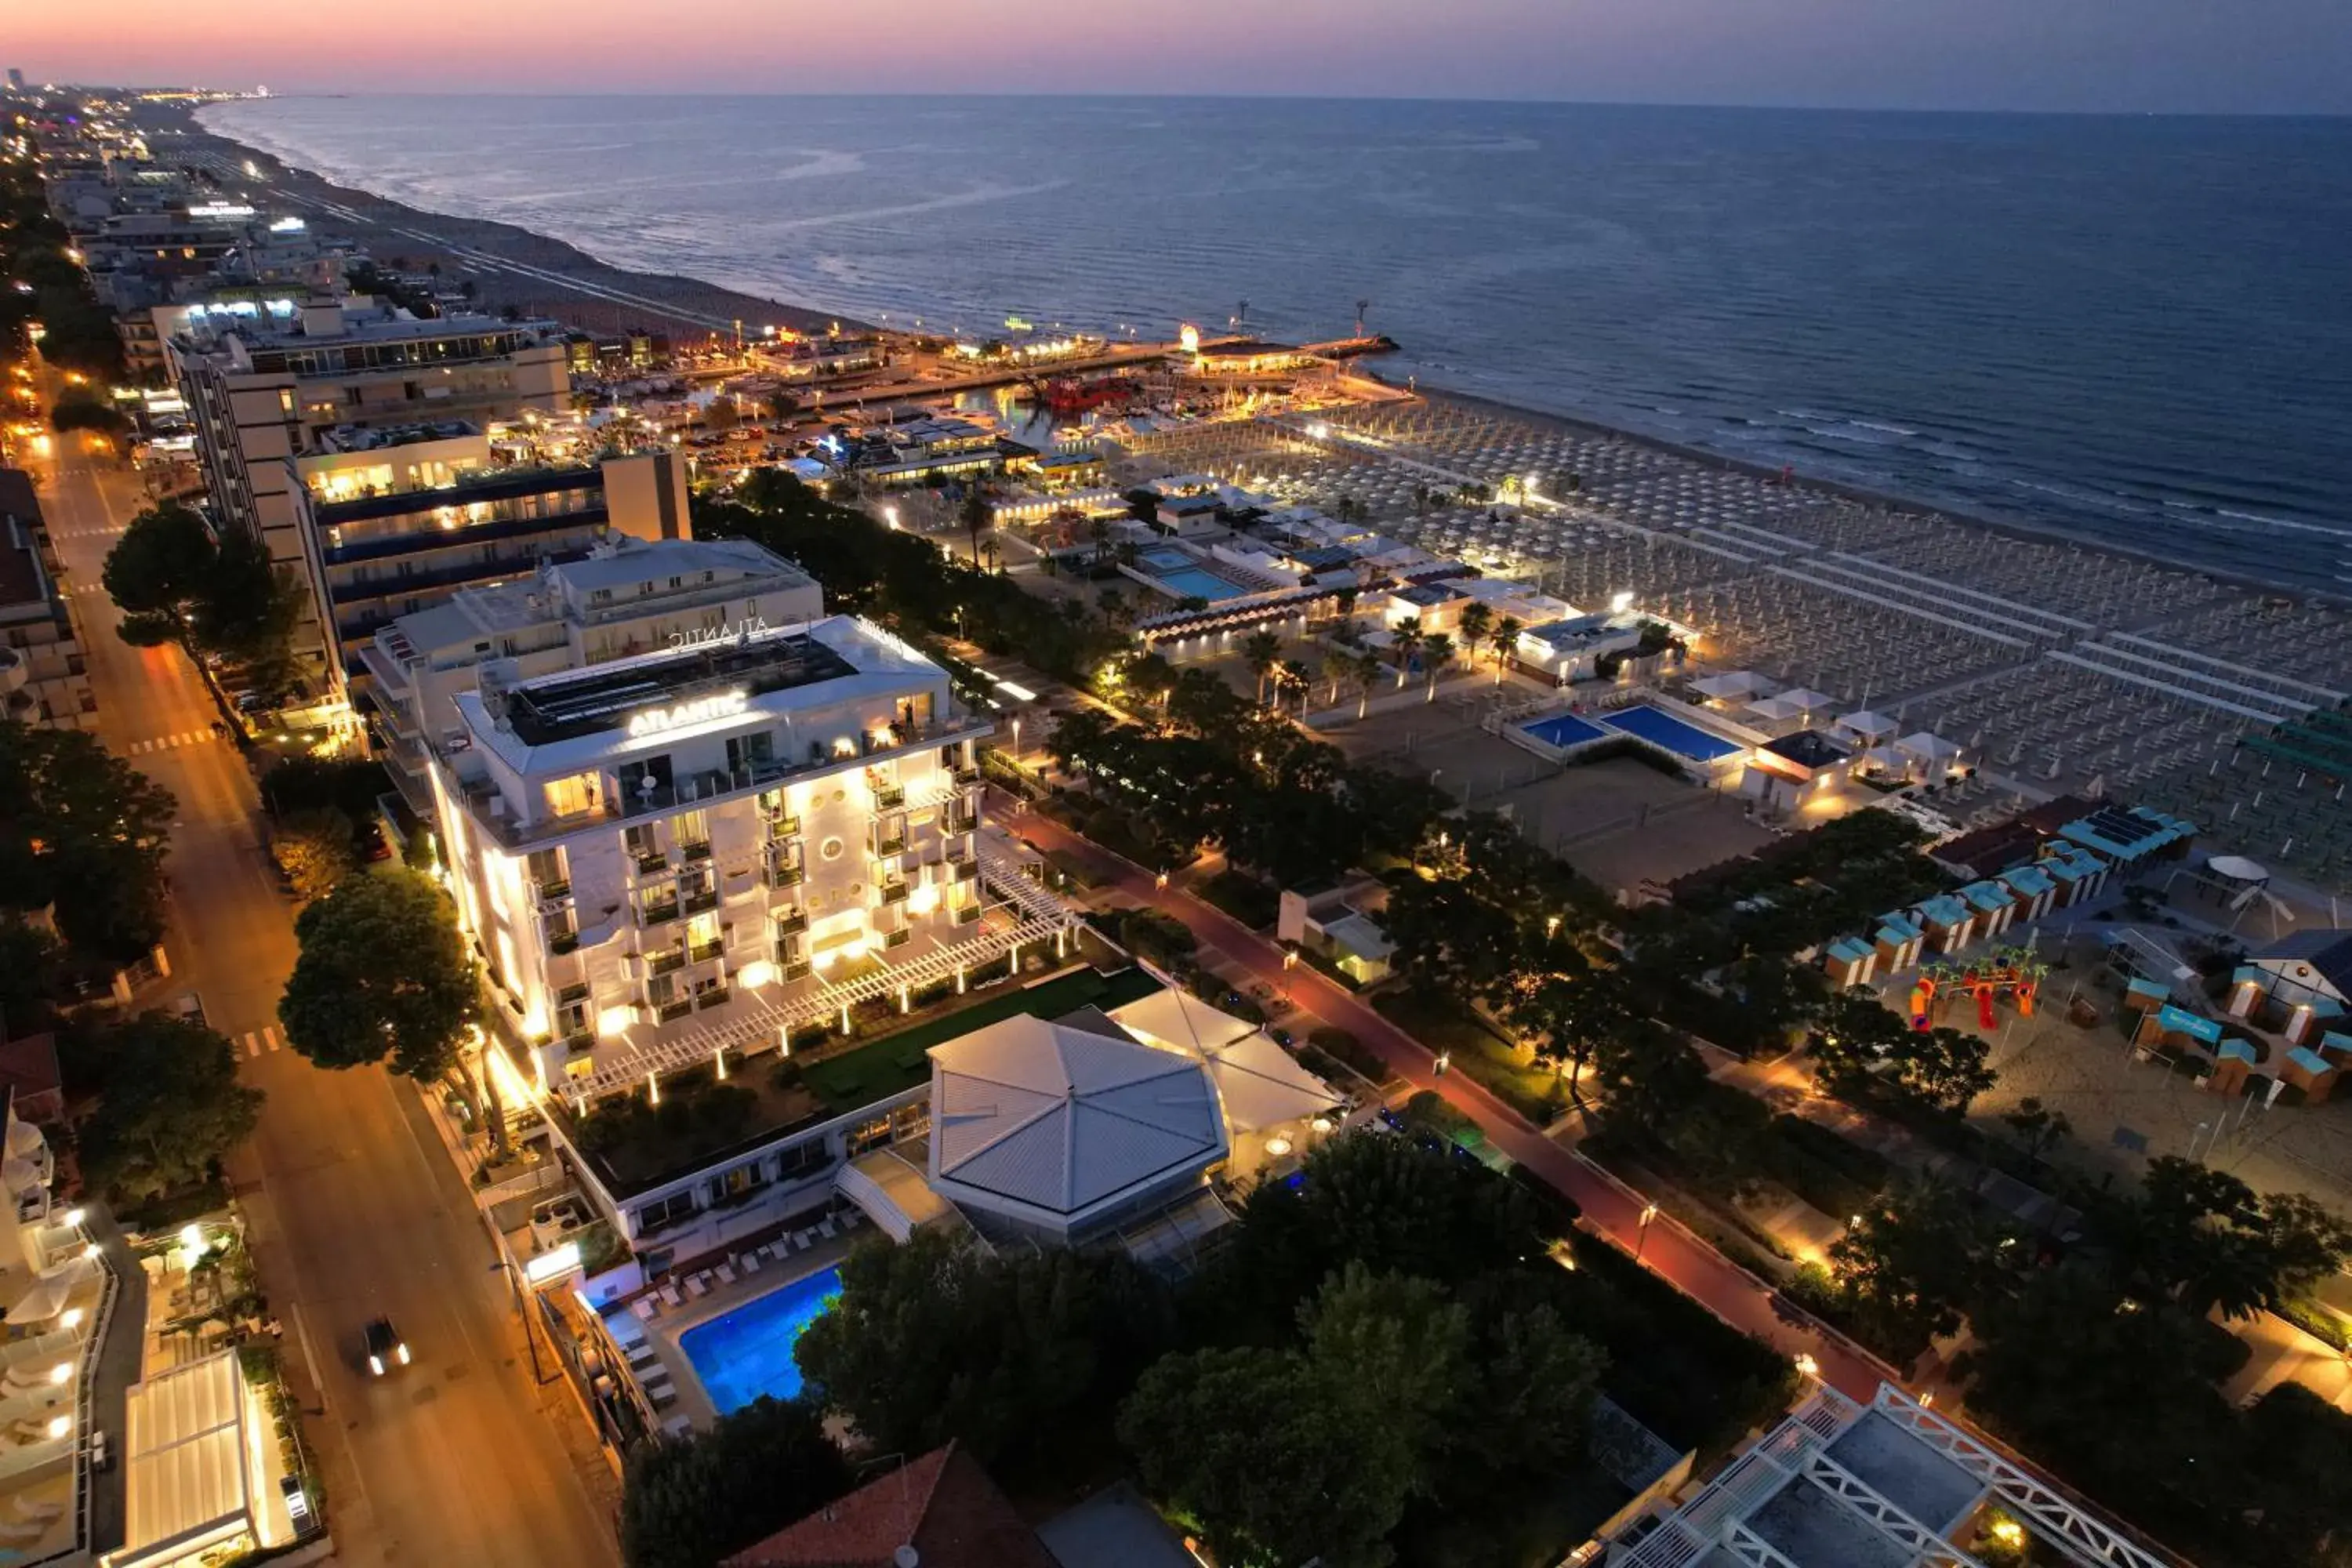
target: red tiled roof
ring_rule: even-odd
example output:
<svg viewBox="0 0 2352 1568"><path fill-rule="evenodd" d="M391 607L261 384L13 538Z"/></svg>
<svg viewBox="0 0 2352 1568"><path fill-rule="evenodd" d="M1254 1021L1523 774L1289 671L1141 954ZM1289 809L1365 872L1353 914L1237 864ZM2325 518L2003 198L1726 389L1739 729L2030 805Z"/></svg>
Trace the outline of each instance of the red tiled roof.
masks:
<svg viewBox="0 0 2352 1568"><path fill-rule="evenodd" d="M912 1545L922 1568L1057 1568L1056 1563L980 1464L950 1444L864 1486L761 1542L724 1560L721 1568L891 1568L898 1548Z"/></svg>

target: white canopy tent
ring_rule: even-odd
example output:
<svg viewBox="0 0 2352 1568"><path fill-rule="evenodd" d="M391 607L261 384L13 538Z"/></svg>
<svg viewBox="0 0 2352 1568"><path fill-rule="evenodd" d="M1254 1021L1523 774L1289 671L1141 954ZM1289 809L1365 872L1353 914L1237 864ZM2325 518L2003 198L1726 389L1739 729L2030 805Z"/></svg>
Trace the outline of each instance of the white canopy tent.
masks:
<svg viewBox="0 0 2352 1568"><path fill-rule="evenodd" d="M1221 1012L1191 994L1171 987L1115 1010L1108 1016L1148 1043L1197 1057L1206 1064L1218 1092L1225 1122L1232 1131L1251 1132L1333 1111L1343 1102L1330 1086L1301 1066L1262 1029Z"/></svg>
<svg viewBox="0 0 2352 1568"><path fill-rule="evenodd" d="M1770 693L1775 688L1772 681L1751 671L1737 670L1696 680L1693 688L1709 699L1725 701L1738 701L1751 697Z"/></svg>
<svg viewBox="0 0 2352 1568"><path fill-rule="evenodd" d="M1962 754L1962 746L1930 732L1922 731L1905 737L1895 743L1898 751L1918 761L1922 766L1930 770L1955 765Z"/></svg>
<svg viewBox="0 0 2352 1568"><path fill-rule="evenodd" d="M1866 743L1874 744L1892 737L1898 727L1895 721L1876 712L1864 710L1845 715L1838 720L1836 727L1856 736Z"/></svg>
<svg viewBox="0 0 2352 1568"><path fill-rule="evenodd" d="M1797 704L1806 715L1827 710L1837 706L1837 700L1829 694L1811 689L1800 686L1780 693L1780 700Z"/></svg>
<svg viewBox="0 0 2352 1568"><path fill-rule="evenodd" d="M119 1568L174 1563L247 1535L258 1539L258 1524L247 1463L247 1409L236 1355L226 1351L151 1378L131 1389L127 1400L125 1479L125 1548L110 1561Z"/></svg>
<svg viewBox="0 0 2352 1568"><path fill-rule="evenodd" d="M1801 718L1806 711L1805 707L1786 695L1777 695L1752 700L1747 704L1747 712L1760 720L1775 722Z"/></svg>
<svg viewBox="0 0 2352 1568"><path fill-rule="evenodd" d="M1908 761L1903 753L1890 746L1876 746L1863 752L1856 760L1856 765L1864 771L1899 773L1907 772Z"/></svg>

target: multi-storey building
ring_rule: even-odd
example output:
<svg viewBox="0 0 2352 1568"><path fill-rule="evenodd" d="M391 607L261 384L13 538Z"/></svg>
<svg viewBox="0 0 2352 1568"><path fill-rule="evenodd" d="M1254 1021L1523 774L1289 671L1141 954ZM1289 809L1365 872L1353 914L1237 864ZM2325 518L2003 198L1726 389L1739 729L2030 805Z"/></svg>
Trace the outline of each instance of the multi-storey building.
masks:
<svg viewBox="0 0 2352 1568"><path fill-rule="evenodd" d="M414 805L431 816L428 752L463 740L457 698L474 689L482 665L503 659L522 678L583 668L663 649L730 627L801 624L823 616L822 590L800 567L746 540L646 541L623 536L600 542L581 561L542 563L533 574L512 581L459 590L439 606L401 616L361 649L378 752Z"/></svg>
<svg viewBox="0 0 2352 1568"><path fill-rule="evenodd" d="M0 468L0 698L9 717L61 730L92 727L96 707L69 604L42 555L41 514L29 477L21 470Z"/></svg>
<svg viewBox="0 0 2352 1568"><path fill-rule="evenodd" d="M505 1005L503 1024L541 1085L580 1105L673 1070L787 1044L790 1028L860 1002L950 980L1020 945L1064 936L1068 915L1040 889L999 876L1008 904L983 910L978 742L992 726L957 709L946 671L887 633L849 616L733 633L573 671L527 678L513 659L481 665L476 691L457 697L458 734L430 755L437 822L460 914Z"/></svg>
<svg viewBox="0 0 2352 1568"><path fill-rule="evenodd" d="M360 298L303 304L291 320L205 316L165 343L174 379L189 405L218 523L261 540L278 566L311 581L311 622L323 687L340 684L325 585L314 577L299 460L324 453L330 431L452 420L487 423L565 411L570 383L559 329L544 321L507 322L478 314L421 321L378 300Z"/></svg>
<svg viewBox="0 0 2352 1568"><path fill-rule="evenodd" d="M462 587L529 574L543 563L580 560L600 541L616 534L644 540L679 539L691 532L684 462L667 447L612 456L592 463L498 466L484 433L466 421L369 428L338 427L318 437L319 451L294 460L300 484L291 496L313 611L332 656L328 682L340 688L366 675L361 655L370 639L398 617L438 605Z"/></svg>

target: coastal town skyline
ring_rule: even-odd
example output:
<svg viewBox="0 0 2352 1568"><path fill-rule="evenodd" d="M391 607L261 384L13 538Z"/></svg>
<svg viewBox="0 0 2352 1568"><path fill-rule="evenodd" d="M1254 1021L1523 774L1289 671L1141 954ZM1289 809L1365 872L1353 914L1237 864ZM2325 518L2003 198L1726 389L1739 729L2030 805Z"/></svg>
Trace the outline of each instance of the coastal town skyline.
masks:
<svg viewBox="0 0 2352 1568"><path fill-rule="evenodd" d="M562 5L530 0L482 18L462 51L423 35L373 39L364 53L320 52L292 5L133 0L104 19L51 5L18 21L10 45L28 80L257 84L292 93L604 91L623 93L1073 94L1413 98L1811 108L2138 113L2352 113L2352 12L2322 0L2287 0L2243 11L2166 0L2133 7L2059 12L2021 0L1921 0L1897 8L1797 0L1757 7L1730 0L1602 0L1570 8L1528 0L1476 0L1442 9L1405 0L1344 7L1320 0L1268 12L1226 0L1076 9L1027 31L973 22L887 40L827 40L823 10L803 1L723 6L698 36L733 39L720 55L681 38L648 38L636 14L608 0ZM518 76L512 49L527 47L541 74Z"/></svg>

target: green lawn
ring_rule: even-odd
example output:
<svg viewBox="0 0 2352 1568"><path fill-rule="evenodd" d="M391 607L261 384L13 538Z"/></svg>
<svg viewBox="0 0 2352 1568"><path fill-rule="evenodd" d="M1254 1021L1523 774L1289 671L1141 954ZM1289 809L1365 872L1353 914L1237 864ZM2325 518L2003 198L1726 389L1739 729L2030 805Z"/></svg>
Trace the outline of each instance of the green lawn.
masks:
<svg viewBox="0 0 2352 1568"><path fill-rule="evenodd" d="M1372 999L1376 1009L1430 1050L1448 1054L1451 1070L1465 1073L1538 1125L1548 1123L1566 1102L1565 1083L1551 1067L1531 1064L1474 1014L1446 998L1408 991L1379 993Z"/></svg>
<svg viewBox="0 0 2352 1568"><path fill-rule="evenodd" d="M877 1036L847 1051L803 1067L802 1081L818 1097L828 1115L841 1115L918 1085L929 1078L928 1048L1019 1013L1051 1019L1090 1005L1107 1009L1121 1005L1160 989L1158 982L1138 968L1108 975L1088 967L1029 988L1001 984L979 998L973 1004L891 1033Z"/></svg>

